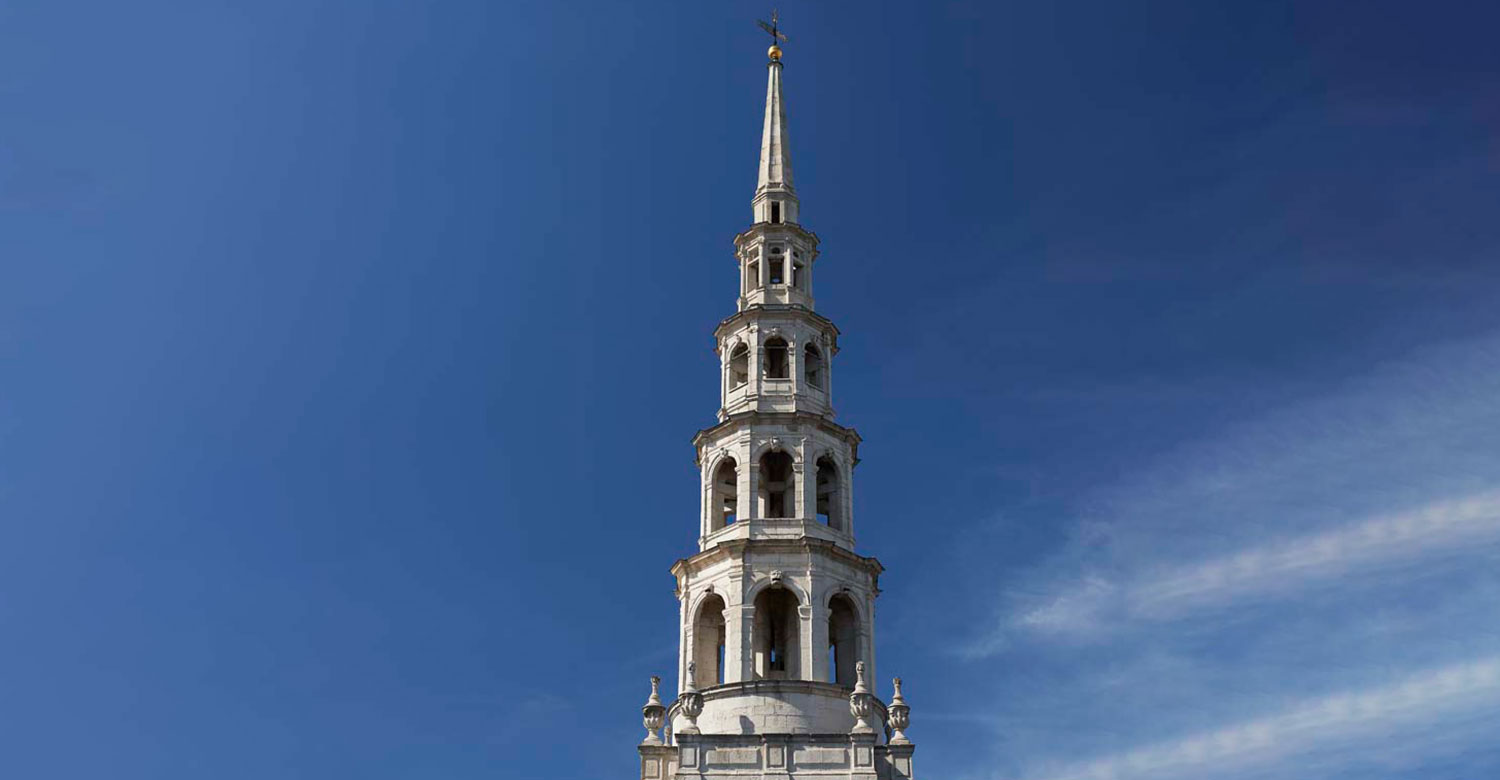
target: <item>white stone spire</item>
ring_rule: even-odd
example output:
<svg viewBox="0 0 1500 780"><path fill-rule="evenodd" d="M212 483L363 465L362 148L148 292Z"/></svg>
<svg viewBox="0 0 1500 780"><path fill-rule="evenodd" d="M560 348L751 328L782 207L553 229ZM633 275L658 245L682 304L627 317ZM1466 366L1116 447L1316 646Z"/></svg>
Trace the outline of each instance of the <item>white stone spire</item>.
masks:
<svg viewBox="0 0 1500 780"><path fill-rule="evenodd" d="M758 179L757 194L774 185L779 185L789 190L793 187L792 169L790 155L786 142L786 116L785 105L782 95L781 64L779 57L768 64L768 81Z"/></svg>
<svg viewBox="0 0 1500 780"><path fill-rule="evenodd" d="M756 223L798 223L798 201L795 194L790 153L787 141L787 122L785 101L783 97L781 51L780 46L772 46L769 52L768 79L757 187L753 204Z"/></svg>

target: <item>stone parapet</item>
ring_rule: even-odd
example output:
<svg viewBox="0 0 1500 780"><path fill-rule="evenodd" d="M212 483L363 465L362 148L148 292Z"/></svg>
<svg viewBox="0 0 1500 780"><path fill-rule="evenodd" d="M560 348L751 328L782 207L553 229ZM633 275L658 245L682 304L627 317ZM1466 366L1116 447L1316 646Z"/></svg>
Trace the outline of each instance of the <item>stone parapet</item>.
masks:
<svg viewBox="0 0 1500 780"><path fill-rule="evenodd" d="M767 780L912 780L911 767L912 745L892 746L876 744L875 735L836 734L684 735L678 738L675 780L708 780L712 778L731 778Z"/></svg>

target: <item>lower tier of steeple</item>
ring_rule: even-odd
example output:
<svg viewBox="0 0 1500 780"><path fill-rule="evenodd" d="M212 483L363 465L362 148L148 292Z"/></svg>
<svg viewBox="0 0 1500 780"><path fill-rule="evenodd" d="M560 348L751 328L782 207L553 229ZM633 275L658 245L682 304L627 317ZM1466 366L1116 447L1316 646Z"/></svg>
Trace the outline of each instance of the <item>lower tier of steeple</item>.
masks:
<svg viewBox="0 0 1500 780"><path fill-rule="evenodd" d="M875 674L874 616L881 564L875 559L861 556L824 539L728 540L673 565L680 607L679 680L700 690L741 683L782 682L827 684L847 692L858 685L857 673Z"/></svg>

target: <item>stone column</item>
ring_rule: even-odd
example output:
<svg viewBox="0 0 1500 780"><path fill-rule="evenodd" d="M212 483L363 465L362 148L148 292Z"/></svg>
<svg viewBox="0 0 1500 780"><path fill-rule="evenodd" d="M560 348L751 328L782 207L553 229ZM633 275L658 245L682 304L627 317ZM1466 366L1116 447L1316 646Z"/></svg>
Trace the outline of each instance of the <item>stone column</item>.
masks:
<svg viewBox="0 0 1500 780"><path fill-rule="evenodd" d="M736 483L737 499L736 514L737 522L745 521L752 516L750 508L753 494L748 449L738 441L733 445L732 452L737 465Z"/></svg>
<svg viewBox="0 0 1500 780"><path fill-rule="evenodd" d="M877 675L875 651L875 595L872 591L865 598L866 619L861 621L860 630L861 656L866 664L866 670L870 680L878 679Z"/></svg>
<svg viewBox="0 0 1500 780"><path fill-rule="evenodd" d="M715 511L713 497L714 490L711 457L705 457L701 459L702 465L701 472L704 476L701 491L700 536L705 536L713 530Z"/></svg>
<svg viewBox="0 0 1500 780"><path fill-rule="evenodd" d="M798 655L797 679L808 680L815 680L820 679L815 664L817 642L816 637L817 633L815 616L817 612L811 604L798 606L799 628L799 639L802 640Z"/></svg>
<svg viewBox="0 0 1500 780"><path fill-rule="evenodd" d="M852 480L853 464L842 466L841 481L839 500L842 511L843 530L852 538L855 534L854 527L853 492Z"/></svg>
<svg viewBox="0 0 1500 780"><path fill-rule="evenodd" d="M744 331L742 336L745 340L748 351L748 373L746 389L747 395L754 395L758 396L761 391L761 369L764 358L759 330L753 325Z"/></svg>
<svg viewBox="0 0 1500 780"><path fill-rule="evenodd" d="M690 590L683 588L679 600L680 623L679 640L679 658L678 681L679 691L685 686L687 664L691 661L695 648L693 623L691 613L691 605L693 598Z"/></svg>
<svg viewBox="0 0 1500 780"><path fill-rule="evenodd" d="M817 458L821 453L815 450L811 441L804 438L802 448L804 468L801 475L805 478L799 488L799 517L803 518L810 522L817 523Z"/></svg>
<svg viewBox="0 0 1500 780"><path fill-rule="evenodd" d="M728 408L728 393L731 387L731 355L734 347L728 345L733 343L727 341L720 346L719 354L721 361L721 408Z"/></svg>
<svg viewBox="0 0 1500 780"><path fill-rule="evenodd" d="M694 659L696 652L695 630L690 623L680 633L680 643L678 678L678 689L679 695L687 684L688 676L687 667Z"/></svg>
<svg viewBox="0 0 1500 780"><path fill-rule="evenodd" d="M758 491L760 480L758 460L752 460L746 465L747 479L747 494L740 499L740 507L744 519L758 519L762 516Z"/></svg>
<svg viewBox="0 0 1500 780"><path fill-rule="evenodd" d="M820 344L824 359L823 374L823 381L826 403L831 413L833 405L832 372L834 354L833 339L822 339Z"/></svg>
<svg viewBox="0 0 1500 780"><path fill-rule="evenodd" d="M753 628L753 608L742 605L727 606L724 612L726 636L725 647L725 683L746 681L754 679L752 638Z"/></svg>
<svg viewBox="0 0 1500 780"><path fill-rule="evenodd" d="M810 623L811 650L809 662L813 673L805 676L805 679L824 682L834 682L828 678L829 652L829 615L819 584L815 582L811 591L815 594Z"/></svg>
<svg viewBox="0 0 1500 780"><path fill-rule="evenodd" d="M794 405L797 395L801 394L802 388L800 369L802 362L799 352L799 342L793 337L787 335L788 352L787 359L788 377L792 384Z"/></svg>
<svg viewBox="0 0 1500 780"><path fill-rule="evenodd" d="M807 492L806 487L806 470L803 461L799 455L792 465L793 495L790 509L793 516L804 519L808 517L805 511L807 507L806 498ZM805 451L807 447L800 448Z"/></svg>

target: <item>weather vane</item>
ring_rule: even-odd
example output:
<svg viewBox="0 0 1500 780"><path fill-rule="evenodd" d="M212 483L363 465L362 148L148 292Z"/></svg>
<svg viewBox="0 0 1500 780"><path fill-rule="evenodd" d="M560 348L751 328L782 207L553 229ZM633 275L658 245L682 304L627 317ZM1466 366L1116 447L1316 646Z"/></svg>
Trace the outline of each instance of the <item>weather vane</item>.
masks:
<svg viewBox="0 0 1500 780"><path fill-rule="evenodd" d="M779 60L781 52L778 43L788 41L787 36L779 31L779 23L778 12L773 8L770 24L762 20L757 20L758 25L772 37L773 41L772 47L768 53L772 60Z"/></svg>

